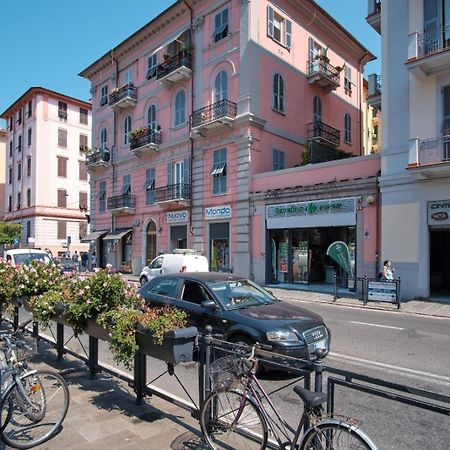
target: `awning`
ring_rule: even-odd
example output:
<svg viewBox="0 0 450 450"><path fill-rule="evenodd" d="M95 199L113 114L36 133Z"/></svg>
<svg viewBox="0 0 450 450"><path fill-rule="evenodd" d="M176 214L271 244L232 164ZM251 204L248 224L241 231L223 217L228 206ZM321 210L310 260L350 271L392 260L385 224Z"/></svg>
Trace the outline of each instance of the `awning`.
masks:
<svg viewBox="0 0 450 450"><path fill-rule="evenodd" d="M131 229L117 229L112 231L105 236L103 237L103 241L119 240L121 239L130 232L133 230Z"/></svg>
<svg viewBox="0 0 450 450"><path fill-rule="evenodd" d="M84 243L94 241L102 236L107 233L107 230L102 230L98 231L94 231L90 233L81 239L81 242Z"/></svg>

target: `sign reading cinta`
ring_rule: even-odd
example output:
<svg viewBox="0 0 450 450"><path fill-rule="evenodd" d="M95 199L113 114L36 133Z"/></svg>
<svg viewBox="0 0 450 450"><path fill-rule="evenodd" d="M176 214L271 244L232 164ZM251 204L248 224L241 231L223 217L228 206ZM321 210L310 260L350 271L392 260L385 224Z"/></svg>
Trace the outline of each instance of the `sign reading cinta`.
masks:
<svg viewBox="0 0 450 450"><path fill-rule="evenodd" d="M188 210L183 210L179 211L172 211L167 213L166 218L167 223L183 223L188 221L189 219L189 214Z"/></svg>
<svg viewBox="0 0 450 450"><path fill-rule="evenodd" d="M439 226L446 225L450 224L450 200L444 200L442 201L436 201L428 202L428 225L433 226Z"/></svg>
<svg viewBox="0 0 450 450"><path fill-rule="evenodd" d="M232 209L231 205L220 205L222 206L213 207L209 207L205 208L205 220L222 219L231 218L232 216Z"/></svg>

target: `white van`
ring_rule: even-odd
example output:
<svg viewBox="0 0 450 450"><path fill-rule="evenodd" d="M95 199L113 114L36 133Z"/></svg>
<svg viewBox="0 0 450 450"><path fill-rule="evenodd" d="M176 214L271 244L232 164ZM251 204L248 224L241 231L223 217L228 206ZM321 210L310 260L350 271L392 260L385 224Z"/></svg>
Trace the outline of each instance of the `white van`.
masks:
<svg viewBox="0 0 450 450"><path fill-rule="evenodd" d="M38 261L46 263L54 264L53 260L47 252L39 249L21 248L23 249L16 249L6 250L4 253L3 258L14 266L21 264L28 265L33 261Z"/></svg>
<svg viewBox="0 0 450 450"><path fill-rule="evenodd" d="M153 259L151 263L143 268L139 276L140 284L142 285L156 276L166 274L181 272L208 272L209 270L207 258L205 256L193 254L188 250L183 249L181 250L177 250L172 254L163 254Z"/></svg>

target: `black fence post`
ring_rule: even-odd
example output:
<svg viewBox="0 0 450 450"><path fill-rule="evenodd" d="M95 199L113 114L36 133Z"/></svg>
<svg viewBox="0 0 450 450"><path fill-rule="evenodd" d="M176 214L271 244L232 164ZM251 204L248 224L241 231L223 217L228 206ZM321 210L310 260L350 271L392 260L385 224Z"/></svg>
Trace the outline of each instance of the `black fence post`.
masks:
<svg viewBox="0 0 450 450"><path fill-rule="evenodd" d="M144 397L144 391L146 387L146 355L141 353L142 352L137 352L134 358L134 391L136 395L136 404L142 404Z"/></svg>
<svg viewBox="0 0 450 450"><path fill-rule="evenodd" d="M203 344L202 347L204 348L200 352L200 368L199 373L200 377L199 392L199 400L200 408L202 408L204 402L207 396L211 391L211 380L209 376L210 370L210 366L212 355L212 328L209 324L205 329L206 333L202 340Z"/></svg>
<svg viewBox="0 0 450 450"><path fill-rule="evenodd" d="M94 377L98 372L98 339L92 336L89 336L89 356L88 363L91 377Z"/></svg>
<svg viewBox="0 0 450 450"><path fill-rule="evenodd" d="M19 307L17 306L14 307L13 325L13 330L16 331L17 331L19 324Z"/></svg>
<svg viewBox="0 0 450 450"><path fill-rule="evenodd" d="M368 280L367 275L364 275L363 286L363 304L366 305L367 305L368 299Z"/></svg>
<svg viewBox="0 0 450 450"><path fill-rule="evenodd" d="M313 366L315 373L315 392L322 392L323 376L323 361L319 356L315 362L314 362Z"/></svg>
<svg viewBox="0 0 450 450"><path fill-rule="evenodd" d="M398 277L397 286L397 308L400 309L401 309L401 279L402 278Z"/></svg>
<svg viewBox="0 0 450 450"><path fill-rule="evenodd" d="M64 353L64 325L60 323L57 323L56 326L57 326L56 331L56 343L57 359L61 359Z"/></svg>
<svg viewBox="0 0 450 450"><path fill-rule="evenodd" d="M333 275L334 281L334 287L333 298L333 302L335 302L337 300L338 296L338 290L337 279L336 270Z"/></svg>

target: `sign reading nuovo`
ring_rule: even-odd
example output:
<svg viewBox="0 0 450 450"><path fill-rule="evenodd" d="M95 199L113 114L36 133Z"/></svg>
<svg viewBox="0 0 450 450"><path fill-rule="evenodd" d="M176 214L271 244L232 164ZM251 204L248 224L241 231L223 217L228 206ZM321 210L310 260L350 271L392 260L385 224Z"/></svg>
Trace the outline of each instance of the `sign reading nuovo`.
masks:
<svg viewBox="0 0 450 450"><path fill-rule="evenodd" d="M232 209L231 205L220 205L222 206L212 207L206 207L205 210L205 219L208 220L220 219L231 218L232 216Z"/></svg>
<svg viewBox="0 0 450 450"><path fill-rule="evenodd" d="M167 223L183 223L188 221L189 219L189 214L188 210L183 210L179 211L172 211L167 213L166 219Z"/></svg>

